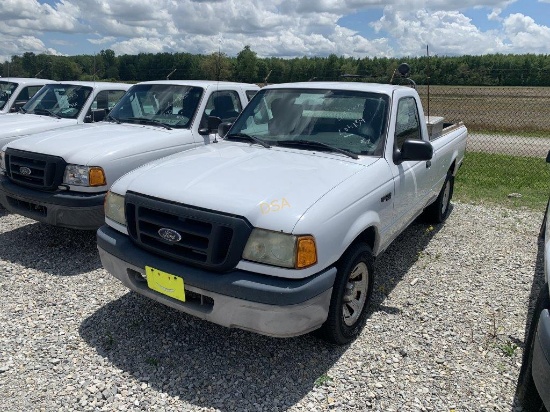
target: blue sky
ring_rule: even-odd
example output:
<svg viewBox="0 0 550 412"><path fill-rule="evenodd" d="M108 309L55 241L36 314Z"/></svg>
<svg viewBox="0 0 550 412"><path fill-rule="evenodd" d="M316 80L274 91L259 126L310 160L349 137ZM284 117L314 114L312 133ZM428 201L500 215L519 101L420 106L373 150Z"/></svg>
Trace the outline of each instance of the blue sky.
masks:
<svg viewBox="0 0 550 412"><path fill-rule="evenodd" d="M447 55L502 53L525 53L550 54L550 0L463 0L458 6L456 1L444 0L318 0L314 2L291 0L194 0L157 0L151 3L139 0L1 0L0 5L0 61L27 52L68 55L96 53L103 49L112 48L117 55L126 54L169 52L185 52L207 54L217 51L219 46L227 55L235 55L247 44L261 57L325 56L331 54L359 57L398 57L424 54L427 44L436 55Z"/></svg>

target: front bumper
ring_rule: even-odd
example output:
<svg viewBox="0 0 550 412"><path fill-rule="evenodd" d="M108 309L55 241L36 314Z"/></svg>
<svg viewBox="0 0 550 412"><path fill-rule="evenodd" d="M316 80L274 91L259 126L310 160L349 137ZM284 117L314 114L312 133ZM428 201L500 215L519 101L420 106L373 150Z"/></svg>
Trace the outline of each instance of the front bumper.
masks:
<svg viewBox="0 0 550 412"><path fill-rule="evenodd" d="M103 206L105 193L81 193L66 191L44 192L15 184L4 175L0 175L0 203L9 211L45 223L57 226L85 230L95 230L104 223L104 211Z"/></svg>
<svg viewBox="0 0 550 412"><path fill-rule="evenodd" d="M243 329L266 335L277 337L288 337L302 335L320 327L327 318L333 286L337 270L333 267L305 279L285 279L239 270L222 273L211 272L173 261L148 252L138 247L125 235L105 225L100 228L97 233L98 249L103 266L127 287L141 294L173 308L223 326ZM148 288L145 276L145 265L182 277L185 283L185 292L189 297L186 302L176 300Z"/></svg>
<svg viewBox="0 0 550 412"><path fill-rule="evenodd" d="M538 322L537 327L534 339L535 339L533 351L532 366L532 375L539 394L546 408L550 410L550 313L548 307L541 312Z"/></svg>

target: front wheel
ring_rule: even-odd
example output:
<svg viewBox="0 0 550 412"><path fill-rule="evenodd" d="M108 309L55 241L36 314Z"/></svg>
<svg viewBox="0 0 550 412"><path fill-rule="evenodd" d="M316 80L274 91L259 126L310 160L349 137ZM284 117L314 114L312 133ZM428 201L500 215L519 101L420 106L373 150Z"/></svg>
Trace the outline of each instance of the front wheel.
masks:
<svg viewBox="0 0 550 412"><path fill-rule="evenodd" d="M367 310L372 294L374 277L372 251L367 245L359 243L350 247L341 258L337 267L337 274L333 290L327 319L317 333L322 339L341 345L347 344L358 336L366 322Z"/></svg>
<svg viewBox="0 0 550 412"><path fill-rule="evenodd" d="M454 189L454 176L449 172L446 177L445 181L441 190L435 202L433 203L425 209L424 213L425 219L432 223L440 223L444 221L447 217L449 213L450 207L450 201L451 201Z"/></svg>

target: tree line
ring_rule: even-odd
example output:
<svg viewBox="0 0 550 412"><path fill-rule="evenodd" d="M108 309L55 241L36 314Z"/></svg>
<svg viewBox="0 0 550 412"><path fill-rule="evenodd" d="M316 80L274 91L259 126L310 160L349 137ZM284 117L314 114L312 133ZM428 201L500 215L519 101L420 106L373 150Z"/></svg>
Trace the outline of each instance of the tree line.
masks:
<svg viewBox="0 0 550 412"><path fill-rule="evenodd" d="M332 54L327 57L280 58L276 57L260 58L249 46L245 46L234 58L218 51L207 56L187 53L145 53L116 56L114 50L106 49L95 55L57 56L27 52L20 56L14 56L2 64L2 77L39 77L57 80L101 80L131 82L165 79L175 80L200 79L238 81L261 84L316 80L339 80L343 74L355 80L388 83L400 63L407 62L411 68L411 78L418 84L505 86L550 86L550 55L539 55L531 54L515 55L493 54L477 56L443 56L396 58L366 57L362 58L344 57Z"/></svg>

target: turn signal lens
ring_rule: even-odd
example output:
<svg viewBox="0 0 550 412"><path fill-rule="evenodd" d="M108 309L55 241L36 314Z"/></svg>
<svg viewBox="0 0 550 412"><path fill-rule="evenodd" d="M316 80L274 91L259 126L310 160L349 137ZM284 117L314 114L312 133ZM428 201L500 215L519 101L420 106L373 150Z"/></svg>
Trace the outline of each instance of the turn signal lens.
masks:
<svg viewBox="0 0 550 412"><path fill-rule="evenodd" d="M299 236L297 240L297 249L296 264L296 268L299 269L305 268L311 266L317 262L317 258L315 241L312 236Z"/></svg>
<svg viewBox="0 0 550 412"><path fill-rule="evenodd" d="M102 168L98 167L91 167L89 170L89 186L101 186L106 185L106 180L104 172Z"/></svg>

